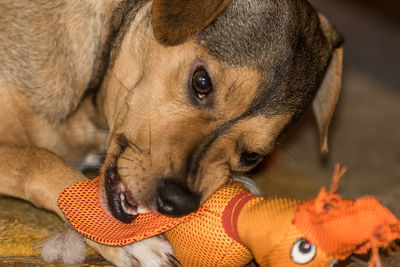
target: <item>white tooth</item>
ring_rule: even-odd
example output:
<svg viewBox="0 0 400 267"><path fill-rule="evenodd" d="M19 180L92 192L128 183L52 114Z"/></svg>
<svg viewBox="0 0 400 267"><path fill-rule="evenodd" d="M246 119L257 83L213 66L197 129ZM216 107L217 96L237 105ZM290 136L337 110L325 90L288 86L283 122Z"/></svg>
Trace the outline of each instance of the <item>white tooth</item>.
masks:
<svg viewBox="0 0 400 267"><path fill-rule="evenodd" d="M140 214L149 213L150 211L144 207L140 206L138 206L137 209L137 213Z"/></svg>
<svg viewBox="0 0 400 267"><path fill-rule="evenodd" d="M125 189L123 183L120 183L119 187L121 191L125 191Z"/></svg>
<svg viewBox="0 0 400 267"><path fill-rule="evenodd" d="M120 194L121 205L123 210L124 210L125 213L135 216L137 215L137 212L133 211L133 209L126 207L125 202L125 196L122 194Z"/></svg>

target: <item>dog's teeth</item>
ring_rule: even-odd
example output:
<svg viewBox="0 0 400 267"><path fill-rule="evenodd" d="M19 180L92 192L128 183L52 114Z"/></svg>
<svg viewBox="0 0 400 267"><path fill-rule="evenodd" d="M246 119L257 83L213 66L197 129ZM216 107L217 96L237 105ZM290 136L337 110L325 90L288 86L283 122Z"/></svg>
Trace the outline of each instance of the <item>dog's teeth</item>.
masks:
<svg viewBox="0 0 400 267"><path fill-rule="evenodd" d="M121 191L121 192L125 192L125 188L123 184L124 183L120 183L119 188Z"/></svg>
<svg viewBox="0 0 400 267"><path fill-rule="evenodd" d="M149 213L150 211L147 209L141 206L138 206L137 211L138 215L139 214Z"/></svg>
<svg viewBox="0 0 400 267"><path fill-rule="evenodd" d="M120 194L120 199L122 208L124 212L130 215L136 216L138 214L135 210L131 208L126 206L125 201L125 196L124 194Z"/></svg>

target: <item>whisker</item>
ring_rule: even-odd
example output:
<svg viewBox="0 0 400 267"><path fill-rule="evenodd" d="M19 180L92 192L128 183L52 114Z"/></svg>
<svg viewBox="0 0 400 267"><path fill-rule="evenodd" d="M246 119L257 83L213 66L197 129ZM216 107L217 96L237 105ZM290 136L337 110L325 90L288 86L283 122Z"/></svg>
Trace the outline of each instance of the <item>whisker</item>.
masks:
<svg viewBox="0 0 400 267"><path fill-rule="evenodd" d="M133 159L122 156L118 157L121 159L122 159L133 162L135 162L135 160Z"/></svg>
<svg viewBox="0 0 400 267"><path fill-rule="evenodd" d="M124 88L130 93L132 93L132 89L130 89L126 86L124 84L115 73L116 72L112 71L113 76L120 84Z"/></svg>
<svg viewBox="0 0 400 267"><path fill-rule="evenodd" d="M137 153L137 149L136 149L129 144L129 141L127 144L127 147L131 149L134 153Z"/></svg>
<svg viewBox="0 0 400 267"><path fill-rule="evenodd" d="M169 156L170 164L170 168L173 173L175 170L174 164L172 158L172 153L170 152Z"/></svg>
<svg viewBox="0 0 400 267"><path fill-rule="evenodd" d="M119 167L116 169L120 170L127 169L131 169L128 167Z"/></svg>
<svg viewBox="0 0 400 267"><path fill-rule="evenodd" d="M141 164L143 163L143 159L142 161L141 159L137 157L133 157L133 159L137 161Z"/></svg>
<svg viewBox="0 0 400 267"><path fill-rule="evenodd" d="M139 162L140 165L144 164L143 163L143 159L142 161L140 158L134 156L131 158L129 158L124 156L120 156L119 158L127 160L133 162L137 162L135 161Z"/></svg>
<svg viewBox="0 0 400 267"><path fill-rule="evenodd" d="M151 126L151 124L149 124L149 147L148 151L150 162L150 166L152 166L152 159L151 155L152 141Z"/></svg>
<svg viewBox="0 0 400 267"><path fill-rule="evenodd" d="M141 153L143 153L143 150L136 144L131 141L128 140L128 147L130 148L135 152L136 152L134 148L135 148Z"/></svg>
<svg viewBox="0 0 400 267"><path fill-rule="evenodd" d="M119 171L119 175L122 176L129 176L129 172L127 173L120 173Z"/></svg>

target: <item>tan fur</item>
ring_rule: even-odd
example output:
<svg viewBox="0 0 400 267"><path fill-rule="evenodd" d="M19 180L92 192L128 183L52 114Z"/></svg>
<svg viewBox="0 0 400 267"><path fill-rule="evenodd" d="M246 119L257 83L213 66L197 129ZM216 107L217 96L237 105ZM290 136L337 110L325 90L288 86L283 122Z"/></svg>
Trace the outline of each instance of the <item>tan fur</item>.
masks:
<svg viewBox="0 0 400 267"><path fill-rule="evenodd" d="M53 121L64 118L77 107L82 96L91 79L92 65L95 69L97 57L95 50L98 46L104 46L107 34L100 26L103 20L107 21L111 19L112 9L122 0L104 1L77 0L71 1L33 1L25 0L19 1L5 0L0 7L0 23L1 27L0 44L0 58L4 59L0 67L0 80L27 96L34 110L44 115ZM17 56L11 58L6 54L13 54Z"/></svg>
<svg viewBox="0 0 400 267"><path fill-rule="evenodd" d="M135 152L131 149L127 149L118 160L117 165L121 168L127 168L120 171L121 178L135 196L144 206L154 209L155 188L159 179L173 172L171 162L175 170L181 170L187 162L180 160L188 157L190 152L198 146L207 134L221 124L242 114L246 109L253 99L259 78L256 72L249 69L235 68L219 62L208 55L195 42L187 42L181 45L172 47L166 47L147 37L152 35L151 29L144 30L143 26L139 23L133 25L122 44L120 56L116 60L115 66L106 79L104 85L107 89L107 93L112 92L113 97L104 97L105 112L111 132L109 143L111 150L118 151L117 138L118 134L123 134L144 150L143 154ZM218 90L213 111L202 110L186 105L187 77L196 58L201 58L214 75L216 82L215 86ZM221 182L213 183L205 183L200 187L196 188L196 192L207 192L203 199L208 196L208 192L213 192L226 178L226 173L220 173L225 169L219 168L219 174L216 169L211 173L216 177L222 177ZM257 136L261 124L249 124L246 128L253 130ZM108 153L104 167L114 161L115 153ZM280 130L288 121L284 121L279 125L273 125ZM136 74L132 75L131 69L138 70ZM137 16L145 15L144 11ZM131 180L131 176L139 178ZM140 158L140 163L135 158Z"/></svg>
<svg viewBox="0 0 400 267"><path fill-rule="evenodd" d="M232 128L230 132L219 139L208 152L200 168L199 177L196 179L195 188L203 192L203 197L206 199L214 193L216 189L223 185L229 177L231 173L235 173L239 174L249 171L250 167L237 167L240 160L240 153L244 150L257 152L262 155L267 154L272 151L279 133L279 129L288 122L290 115L277 115L267 118L260 116L252 117L240 122ZM231 159L226 163L226 158ZM265 131L266 127L271 130Z"/></svg>
<svg viewBox="0 0 400 267"><path fill-rule="evenodd" d="M246 172L252 167L239 164L243 151L255 152L264 155L271 151L278 136L289 123L293 114L243 116L224 132L223 126L244 114L254 100L261 80L260 72L249 67L241 67L227 64L212 56L193 39L194 35L211 21L229 1L208 1L218 7L198 28L171 41L176 46L166 46L159 36L155 36L149 21L151 17L151 2L138 4L138 11L133 21L122 28L123 36L118 36L110 53L113 60L102 78L102 72L97 70L103 63L97 62L103 55L96 54L96 47L108 47L107 40L109 33L98 25L111 23L118 29L118 24L111 15L121 1L92 0L52 1L4 0L0 6L0 19L0 83L0 141L0 193L21 198L62 215L56 204L58 196L63 189L85 177L70 164L81 162L88 153L107 153L102 170L103 185L106 168L111 164L116 164L123 183L139 204L156 212L155 200L157 183L161 178L174 174L179 182L185 182L192 191L200 195L202 202L227 180L229 174ZM188 78L195 67L201 64L207 68L214 85L213 108L199 108L188 103ZM108 260L122 266L135 262L134 256L129 253L127 248L113 248L87 241ZM219 132L199 163L199 170L195 175L188 172L191 153L200 147L207 145L206 140L215 132ZM95 98L89 97L83 98L84 91L97 81L101 86ZM118 137L122 134L128 139L128 147L122 152ZM330 121L334 99L322 105L329 106L329 113L324 121ZM31 16L33 12L41 12L32 22L25 18ZM160 29L169 32L168 26L160 23ZM106 196L103 186L101 196ZM60 33L56 28L66 29ZM27 51L36 51L27 55Z"/></svg>

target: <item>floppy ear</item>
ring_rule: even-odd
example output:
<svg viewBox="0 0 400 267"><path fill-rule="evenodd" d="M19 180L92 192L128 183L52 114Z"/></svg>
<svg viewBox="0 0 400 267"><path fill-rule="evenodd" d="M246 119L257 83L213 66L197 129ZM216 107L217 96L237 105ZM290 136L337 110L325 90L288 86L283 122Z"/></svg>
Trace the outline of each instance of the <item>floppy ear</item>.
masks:
<svg viewBox="0 0 400 267"><path fill-rule="evenodd" d="M328 131L335 109L338 99L341 87L343 53L343 37L337 32L335 28L328 20L325 16L318 12L319 19L321 28L326 38L331 42L333 49L332 55L322 83L314 99L312 104L314 115L316 119L319 131L320 139L320 147L322 155L326 155L328 152Z"/></svg>
<svg viewBox="0 0 400 267"><path fill-rule="evenodd" d="M224 9L231 0L154 0L152 10L152 25L154 34L157 40L162 44L171 46L180 44L184 42L195 35L212 22Z"/></svg>
<svg viewBox="0 0 400 267"><path fill-rule="evenodd" d="M321 153L325 156L328 152L328 131L335 109L336 105L339 95L341 87L342 66L343 52L343 47L341 46L334 50L328 67L323 81L312 103L313 110L317 123L319 131L320 139L320 145Z"/></svg>

